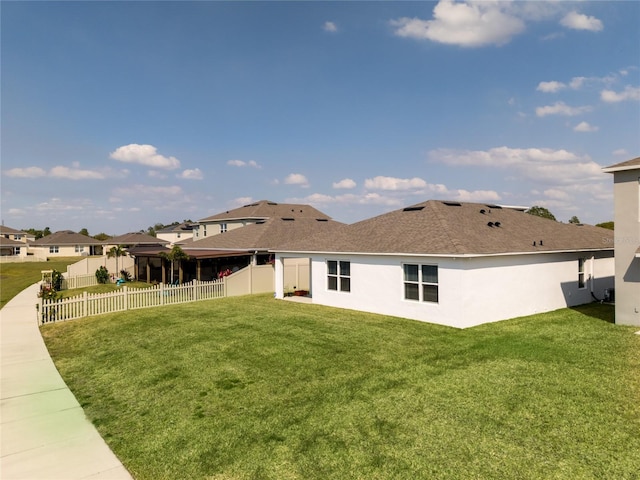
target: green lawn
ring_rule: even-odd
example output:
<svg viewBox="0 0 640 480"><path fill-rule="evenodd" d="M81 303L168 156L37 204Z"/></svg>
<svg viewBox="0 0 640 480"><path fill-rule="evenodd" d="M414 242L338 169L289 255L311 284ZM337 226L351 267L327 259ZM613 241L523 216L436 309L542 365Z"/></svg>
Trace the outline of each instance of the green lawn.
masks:
<svg viewBox="0 0 640 480"><path fill-rule="evenodd" d="M54 270L66 272L67 266L79 261L79 257L64 257L44 262L4 263L0 263L0 308L18 293L42 279L41 270Z"/></svg>
<svg viewBox="0 0 640 480"><path fill-rule="evenodd" d="M136 479L544 479L637 479L640 471L640 338L631 329L610 324L613 312L610 306L593 305L460 330L400 319L276 300L263 294L130 312L44 326L41 330L58 368L87 413L111 447Z"/></svg>

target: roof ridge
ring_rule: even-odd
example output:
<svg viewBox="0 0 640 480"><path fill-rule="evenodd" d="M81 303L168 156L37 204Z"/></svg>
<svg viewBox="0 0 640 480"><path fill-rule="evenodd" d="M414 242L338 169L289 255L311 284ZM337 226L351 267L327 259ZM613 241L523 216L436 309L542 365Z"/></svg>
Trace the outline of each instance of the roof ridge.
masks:
<svg viewBox="0 0 640 480"><path fill-rule="evenodd" d="M446 221L445 216L441 213L439 209L435 207L435 200L433 201L428 201L427 204L434 213L438 220L441 226L442 230L453 246L456 251L453 253L464 253L464 245L456 239L456 237L451 234L448 222Z"/></svg>

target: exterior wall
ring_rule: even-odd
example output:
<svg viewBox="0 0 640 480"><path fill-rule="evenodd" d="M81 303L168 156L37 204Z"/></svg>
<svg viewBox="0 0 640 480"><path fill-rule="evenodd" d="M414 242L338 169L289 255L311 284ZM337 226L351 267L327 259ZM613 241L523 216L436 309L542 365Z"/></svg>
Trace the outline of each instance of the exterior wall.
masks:
<svg viewBox="0 0 640 480"><path fill-rule="evenodd" d="M42 257L71 257L76 256L80 257L85 256L90 254L91 250L91 245L83 245L85 251L81 252L75 252L75 245L58 245L58 253L50 253L50 246L44 246L30 247L30 250L34 252L35 255Z"/></svg>
<svg viewBox="0 0 640 480"><path fill-rule="evenodd" d="M640 326L640 258L636 258L636 251L640 245L640 169L614 172L615 220L615 233L614 231L616 280L615 289L615 315L617 324Z"/></svg>
<svg viewBox="0 0 640 480"><path fill-rule="evenodd" d="M157 239L164 240L170 242L169 246L173 246L175 242L181 241L189 239L193 237L193 231L183 232L157 233Z"/></svg>
<svg viewBox="0 0 640 480"><path fill-rule="evenodd" d="M243 227L250 224L255 223L255 221L244 220L240 221L224 221L219 221L203 223L193 227L193 236L194 240L199 240L220 234L220 225L226 223L228 231Z"/></svg>
<svg viewBox="0 0 640 480"><path fill-rule="evenodd" d="M311 292L313 303L407 318L461 328L592 302L591 291L599 299L603 298L605 289L613 287L614 260L611 252L603 252L593 258L591 254L547 254L470 258L316 255L311 258ZM404 299L403 263L438 265L439 303L420 302ZM351 292L331 291L327 289L327 260L350 260ZM282 298L284 291L282 283L284 268L282 258L276 260L276 298ZM578 258L587 258L585 266L585 288L578 288Z"/></svg>

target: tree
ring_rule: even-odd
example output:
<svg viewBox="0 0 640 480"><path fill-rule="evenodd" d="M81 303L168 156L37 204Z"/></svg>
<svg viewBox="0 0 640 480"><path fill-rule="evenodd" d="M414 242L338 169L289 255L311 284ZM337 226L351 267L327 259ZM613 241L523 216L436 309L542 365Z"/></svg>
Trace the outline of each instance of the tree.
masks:
<svg viewBox="0 0 640 480"><path fill-rule="evenodd" d="M597 227L605 228L607 229L614 230L614 221L606 221L608 222L604 222L596 224Z"/></svg>
<svg viewBox="0 0 640 480"><path fill-rule="evenodd" d="M43 231L43 237L46 236L51 235L51 232L49 227L45 227L45 229Z"/></svg>
<svg viewBox="0 0 640 480"><path fill-rule="evenodd" d="M93 238L97 240L103 241L107 240L112 237L111 236L103 232L100 233L93 236Z"/></svg>
<svg viewBox="0 0 640 480"><path fill-rule="evenodd" d="M578 217L574 215L569 219L569 223L574 224L579 224L581 223Z"/></svg>
<svg viewBox="0 0 640 480"><path fill-rule="evenodd" d="M79 234L86 236L90 236L88 230L86 228L82 228L79 232Z"/></svg>
<svg viewBox="0 0 640 480"><path fill-rule="evenodd" d="M116 272L119 272L118 262L118 258L127 254L122 245L117 245L119 246L113 246L107 253L107 257L110 258L114 258L115 256L116 262Z"/></svg>
<svg viewBox="0 0 640 480"><path fill-rule="evenodd" d="M173 281L174 273L174 262L180 262L189 258L189 255L185 253L179 245L174 245L169 253L163 252L159 253L161 257L170 262L171 268L171 282Z"/></svg>
<svg viewBox="0 0 640 480"><path fill-rule="evenodd" d="M534 206L525 211L527 212L526 213L555 221L557 221L555 216L547 209L544 207L538 206Z"/></svg>

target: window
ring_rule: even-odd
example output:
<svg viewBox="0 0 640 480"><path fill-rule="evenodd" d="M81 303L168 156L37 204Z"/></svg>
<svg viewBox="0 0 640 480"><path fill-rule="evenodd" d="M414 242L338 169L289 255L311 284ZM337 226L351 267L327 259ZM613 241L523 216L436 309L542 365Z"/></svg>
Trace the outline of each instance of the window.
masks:
<svg viewBox="0 0 640 480"><path fill-rule="evenodd" d="M403 264L404 276L404 298L408 300L422 301L433 303L438 303L438 269L437 265L429 265Z"/></svg>
<svg viewBox="0 0 640 480"><path fill-rule="evenodd" d="M581 288L585 288L585 260L584 258L580 258L579 260L578 258L578 288L583 289Z"/></svg>
<svg viewBox="0 0 640 480"><path fill-rule="evenodd" d="M21 247L14 247L14 254L16 255L20 255L21 249Z"/></svg>
<svg viewBox="0 0 640 480"><path fill-rule="evenodd" d="M220 226L220 233L224 233L227 232L227 224L225 223L221 223Z"/></svg>
<svg viewBox="0 0 640 480"><path fill-rule="evenodd" d="M49 253L59 253L59 247L57 246L50 246L49 249Z"/></svg>
<svg viewBox="0 0 640 480"><path fill-rule="evenodd" d="M84 246L82 246L76 245L75 248L75 253L80 253L84 252Z"/></svg>
<svg viewBox="0 0 640 480"><path fill-rule="evenodd" d="M16 241L21 241L22 239L22 235L18 234L17 234L13 236Z"/></svg>
<svg viewBox="0 0 640 480"><path fill-rule="evenodd" d="M350 262L346 261L337 261L329 260L327 263L327 267L328 289L336 291L350 292Z"/></svg>

